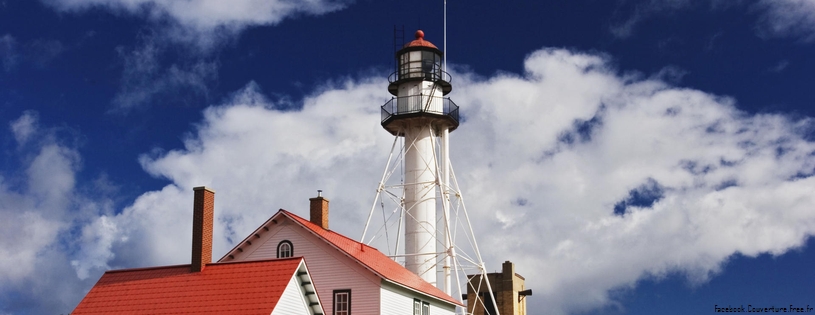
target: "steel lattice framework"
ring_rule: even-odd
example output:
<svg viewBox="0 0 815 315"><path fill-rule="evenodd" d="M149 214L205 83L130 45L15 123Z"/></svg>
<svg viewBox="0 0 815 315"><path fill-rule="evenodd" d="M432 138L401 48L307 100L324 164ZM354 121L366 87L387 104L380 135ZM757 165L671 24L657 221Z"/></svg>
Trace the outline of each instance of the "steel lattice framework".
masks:
<svg viewBox="0 0 815 315"><path fill-rule="evenodd" d="M435 128L429 123L427 127L431 133L433 145L432 157L423 160L426 169L436 175L434 181L406 183L403 175L405 153L416 145L415 141L407 144L399 131L395 136L382 177L377 187L375 197L360 241L364 243L378 248L398 262L404 264L406 256L402 237L406 221L414 220L405 204L405 188L411 185L432 186L424 196L425 200L434 200L441 212L436 219L437 231L426 231L431 234L438 250L433 258L432 270L426 272L439 272L440 266L443 280L442 290L453 297L460 297L467 293L467 285L475 292L485 291L479 286L486 285L487 292L492 296L492 289L487 276L487 270L481 256L461 190L449 159L449 131L445 128ZM487 281L468 282L468 275L479 275ZM485 303L480 295L476 295L477 301L473 305L481 305ZM456 313L469 314L474 310L459 309ZM496 310L495 299L489 299L488 303L492 303Z"/></svg>

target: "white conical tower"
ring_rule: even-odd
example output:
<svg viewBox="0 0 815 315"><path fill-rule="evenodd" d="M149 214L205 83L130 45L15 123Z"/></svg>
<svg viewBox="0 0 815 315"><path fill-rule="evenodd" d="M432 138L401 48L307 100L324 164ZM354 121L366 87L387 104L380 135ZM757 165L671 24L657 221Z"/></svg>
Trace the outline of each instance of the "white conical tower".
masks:
<svg viewBox="0 0 815 315"><path fill-rule="evenodd" d="M486 275L486 271L476 244L464 203L449 162L448 135L459 126L459 107L445 96L452 91L451 78L443 69L442 51L424 38L424 33L420 30L415 33L415 39L396 52L397 69L389 78L388 90L394 97L381 107L381 125L396 138L365 227L361 241L378 247L398 261L403 261L406 268L437 287L437 273L441 271L443 279L441 289L455 297L467 291L461 287L472 284L467 281L466 273ZM378 218L372 222L382 222L378 228L370 226L375 213ZM464 243L471 246L462 252L456 242ZM485 281L475 285L485 284L490 293L489 282ZM483 292L483 288L473 288L479 292ZM401 175L400 181L393 175Z"/></svg>

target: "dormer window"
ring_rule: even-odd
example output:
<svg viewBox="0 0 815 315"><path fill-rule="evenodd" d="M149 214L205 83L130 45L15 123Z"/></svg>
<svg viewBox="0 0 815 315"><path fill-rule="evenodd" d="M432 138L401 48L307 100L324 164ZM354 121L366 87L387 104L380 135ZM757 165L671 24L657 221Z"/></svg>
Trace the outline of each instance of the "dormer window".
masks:
<svg viewBox="0 0 815 315"><path fill-rule="evenodd" d="M284 258L293 257L293 246L291 242L287 240L283 240L278 244L277 249L277 258Z"/></svg>

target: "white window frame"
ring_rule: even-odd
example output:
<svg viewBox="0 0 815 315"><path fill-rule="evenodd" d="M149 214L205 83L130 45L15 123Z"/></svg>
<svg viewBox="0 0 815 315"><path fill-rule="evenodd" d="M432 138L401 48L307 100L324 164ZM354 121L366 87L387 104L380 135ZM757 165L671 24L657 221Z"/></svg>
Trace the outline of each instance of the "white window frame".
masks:
<svg viewBox="0 0 815 315"><path fill-rule="evenodd" d="M429 302L426 302L419 299L414 299L413 308L413 314L416 315L430 315L430 306Z"/></svg>
<svg viewBox="0 0 815 315"><path fill-rule="evenodd" d="M293 245L290 241L286 240L282 240L284 241L279 242L277 248L277 258L288 258L293 257Z"/></svg>
<svg viewBox="0 0 815 315"><path fill-rule="evenodd" d="M333 300L332 311L333 315L351 315L351 289L344 289L342 290L333 290Z"/></svg>

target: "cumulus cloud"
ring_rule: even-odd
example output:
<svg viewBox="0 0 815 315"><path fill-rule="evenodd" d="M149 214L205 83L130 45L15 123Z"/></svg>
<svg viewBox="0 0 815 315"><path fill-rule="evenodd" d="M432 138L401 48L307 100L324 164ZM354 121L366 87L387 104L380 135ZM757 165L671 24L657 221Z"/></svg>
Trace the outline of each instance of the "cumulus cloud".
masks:
<svg viewBox="0 0 815 315"><path fill-rule="evenodd" d="M135 48L121 47L117 49L124 66L120 88L112 101L113 107L110 111L121 114L143 107L159 96L178 97L185 94L184 102L206 100L210 84L217 80L218 66L216 52L226 43L233 41L242 30L256 26L275 25L288 18L293 18L303 15L319 15L342 9L353 1L349 0L246 0L228 1L194 0L190 1L156 0L40 0L58 11L76 13L99 8L109 10L117 14L128 14L145 18L148 22L138 43ZM40 41L31 46L37 50L31 56L38 65L44 65L65 48L57 41ZM17 63L12 38L7 35L0 39L0 57L7 72ZM168 50L182 52L178 62L170 64L160 62ZM188 99L191 94L195 99Z"/></svg>
<svg viewBox="0 0 815 315"><path fill-rule="evenodd" d="M0 242L0 306L0 312L10 311L14 313L23 308L32 313L66 312L84 295L81 289L93 284L70 276L72 271L68 262L76 244L73 242L72 229L77 228L89 217L94 217L109 205L103 198L89 199L77 192L76 175L81 166L81 158L76 148L71 146L72 139L65 139L58 129L40 127L37 112L29 111L9 123L8 127L17 141L17 149L9 151L9 163L0 170Z"/></svg>
<svg viewBox="0 0 815 315"><path fill-rule="evenodd" d="M748 114L738 110L734 99L674 86L660 75L620 75L606 56L546 48L528 55L524 74L500 74L484 79L465 72L454 73L455 92L451 95L461 107L464 122L451 136L452 157L488 267L511 259L536 293L529 308L546 308L556 314L584 311L614 303L609 290L634 286L639 279L679 272L693 282L703 282L716 274L731 255L782 254L803 244L815 231L815 197L810 196L815 186L815 144L807 140L814 123L809 119L796 119L777 114ZM0 243L4 251L38 263L44 252L55 257L47 262L75 287L88 288L104 269L188 263L190 254L192 187L206 185L216 189L215 258L220 256L281 207L307 217L308 200L320 188L331 201L331 229L358 239L393 139L379 124L379 106L389 99L382 77L339 80L323 86L297 104L266 98L258 85L250 83L221 104L209 107L182 147L146 153L138 159L146 173L172 182L160 190L147 192L119 211L94 210L71 215L72 210L57 211L62 220L55 220L40 199L64 200L66 194L83 204L106 204L98 200L79 197L69 174L76 171L76 149L43 144L26 168L68 174L56 183L40 182L37 171L26 171L26 181L55 187L17 191L4 184L1 222L18 222L12 242ZM51 234L26 236L21 226L56 224ZM73 246L54 249L55 240L75 239ZM19 276L6 273L4 281ZM73 231L62 238L59 231ZM61 193L49 197L50 189Z"/></svg>
<svg viewBox="0 0 815 315"><path fill-rule="evenodd" d="M464 189L487 262L494 266L506 259L514 260L537 294L532 306L544 306L558 314L587 310L613 303L609 290L633 286L639 279L677 272L686 274L690 282L703 282L716 274L730 255L780 254L800 246L815 232L815 215L810 211L815 201L810 192L815 188L815 144L804 138L813 128L811 119L798 120L776 114L751 115L737 110L735 100L695 90L676 87L657 76L620 76L607 57L547 48L527 57L524 75L501 74L484 80L458 72L453 95L466 121L452 135L452 159ZM360 233L392 139L379 125L379 107L387 98L384 77L344 81L323 87L302 101L302 109L265 98L253 82L222 105L207 108L204 119L182 148L141 156L140 161L147 173L173 181L161 191L148 192L118 215L100 218L83 232L83 238L105 241L82 243L94 259L79 259L75 266L126 265L127 260L109 257L131 257L142 265L184 263L188 260L192 187L204 184L216 188L216 258L281 207L306 216L307 200L320 188L332 201L332 228L355 239Z"/></svg>
<svg viewBox="0 0 815 315"><path fill-rule="evenodd" d="M10 123L10 128L13 134L16 141L20 144L25 144L28 140L35 132L37 128L37 123L39 118L37 113L32 111L26 112L16 120Z"/></svg>
<svg viewBox="0 0 815 315"><path fill-rule="evenodd" d="M640 278L678 272L686 274L692 282L706 281L734 253L754 256L763 253L780 254L802 245L815 231L815 217L810 210L815 200L809 192L814 187L815 145L804 138L813 129L811 119L796 120L780 115L749 115L736 109L735 100L689 89L678 88L661 81L618 77L605 58L560 50L542 50L526 60L527 73L522 77L504 76L464 85L456 96L468 119L455 142L466 146L452 153L468 170L463 177L480 218L477 231L498 231L481 241L493 262L512 256L527 278L544 280L535 287L539 305L553 306L561 313L586 310L611 302L608 293L614 287L633 286Z"/></svg>
<svg viewBox="0 0 815 315"><path fill-rule="evenodd" d="M204 46L210 45L225 36L231 36L248 27L277 24L285 19L303 15L318 15L342 9L351 1L347 0L247 0L225 1L199 0L185 1L163 0L40 0L61 11L75 12L96 8L104 8L115 12L145 17L156 23L171 26L167 34L176 39L185 41L192 40Z"/></svg>
<svg viewBox="0 0 815 315"><path fill-rule="evenodd" d="M361 233L351 228L365 216L366 201L377 184L369 179L376 177L377 168L368 167L383 162L381 154L388 142L386 135L381 133L377 124L379 113L375 104L383 102L381 83L384 78L377 80L349 81L326 87L324 91L304 100L302 109L290 111L292 105L268 100L254 83L249 84L222 105L207 109L195 135L185 140L185 147L156 155L147 154L139 158L145 170L152 175L170 179L174 183L159 191L146 193L116 216L100 218L83 230L83 239L96 241L84 242L82 251L90 253L91 258L77 260L74 264L79 272L97 266L130 265L146 265L182 263L189 261L191 226L192 187L206 185L216 189L216 215L218 219L214 256L219 257L234 244L280 208L302 210L319 188L332 193L332 206L347 210L335 212L334 226L350 235Z"/></svg>

